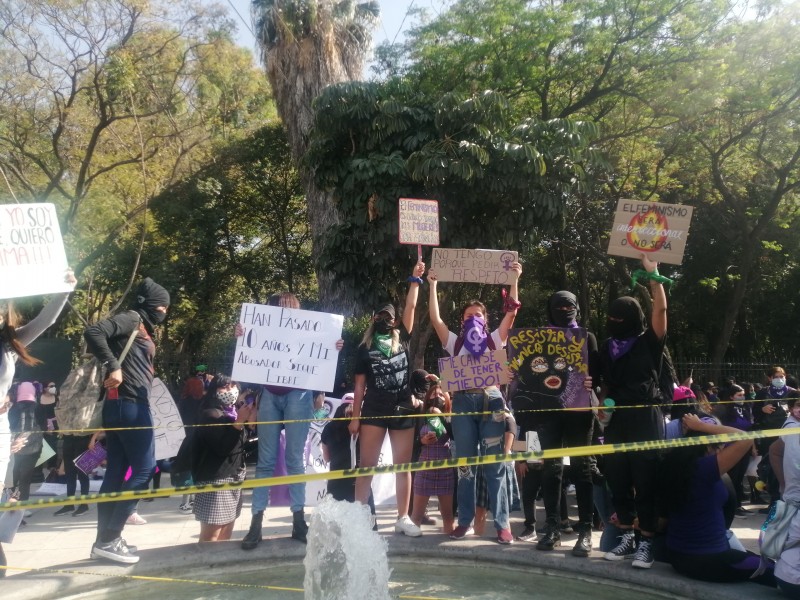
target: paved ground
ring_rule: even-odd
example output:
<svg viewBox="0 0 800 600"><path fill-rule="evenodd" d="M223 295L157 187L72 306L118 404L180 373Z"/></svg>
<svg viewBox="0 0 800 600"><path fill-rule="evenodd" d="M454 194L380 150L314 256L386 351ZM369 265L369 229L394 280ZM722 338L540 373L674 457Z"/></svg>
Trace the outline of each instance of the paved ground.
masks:
<svg viewBox="0 0 800 600"><path fill-rule="evenodd" d="M249 526L249 491L245 507L237 522L232 543L198 546L199 525L192 516L178 512L179 497L157 499L140 503L139 514L149 522L139 526L127 526L124 535L129 542L139 547L142 560L134 569L87 559L95 534L96 507L92 506L90 512L80 517L55 517L53 508L39 510L29 517L12 544L4 545L10 567L14 568L2 586L9 591L15 590L15 598L60 598L65 596L65 582L86 583L86 575L66 575L63 571L78 571L109 575L125 573L170 573L172 563L178 571L212 562L219 564L243 560L238 544ZM489 535L456 542L441 535L436 527L425 527L423 538L414 540L393 534L394 511L388 508L379 510L379 530L388 537L390 554L401 556L430 556L472 560L497 560L503 563L526 565L531 568L552 568L572 570L576 566L589 574L651 587L652 582L660 578L671 582L661 588L709 600L716 598L780 598L778 594L751 584L736 586L707 586L678 579L667 565L658 565L651 571L638 571L625 565L603 561L597 552L590 560L577 559L568 555L576 535L565 535L563 548L551 553L537 552L531 543L517 542L509 547L498 546ZM288 508L270 508L267 515L264 535L270 539L247 557L302 560L305 546L288 538L291 528L291 515ZM764 518L755 511L751 517L735 520L734 531L748 548L757 549L758 530ZM56 588L53 576L28 569L61 570ZM521 515L515 512L512 516L514 533L521 529ZM596 532L593 539L597 548L600 533ZM489 524L487 534L494 532Z"/></svg>

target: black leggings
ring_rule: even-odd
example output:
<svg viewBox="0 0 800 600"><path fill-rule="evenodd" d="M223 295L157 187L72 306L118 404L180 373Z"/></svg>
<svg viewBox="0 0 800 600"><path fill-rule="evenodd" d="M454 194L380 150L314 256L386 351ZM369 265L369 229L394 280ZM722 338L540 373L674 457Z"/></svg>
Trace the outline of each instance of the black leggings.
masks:
<svg viewBox="0 0 800 600"><path fill-rule="evenodd" d="M28 500L30 496L30 489L38 458L40 453L33 453L31 454L14 454L13 477L13 485L19 490L19 500Z"/></svg>
<svg viewBox="0 0 800 600"><path fill-rule="evenodd" d="M88 495L90 487L88 475L82 471L75 465L74 460L88 449L91 436L86 436L64 435L62 449L68 496L74 496L76 492L76 479L80 483L82 495Z"/></svg>
<svg viewBox="0 0 800 600"><path fill-rule="evenodd" d="M604 471L612 496L612 502L620 524L629 527L633 525L634 519L638 516L640 529L644 532L655 533L657 522L656 512L659 454L655 451L616 452L606 456ZM611 444L663 439L664 435L663 417L657 406L643 408L620 408L615 411L611 420L604 433L605 445Z"/></svg>

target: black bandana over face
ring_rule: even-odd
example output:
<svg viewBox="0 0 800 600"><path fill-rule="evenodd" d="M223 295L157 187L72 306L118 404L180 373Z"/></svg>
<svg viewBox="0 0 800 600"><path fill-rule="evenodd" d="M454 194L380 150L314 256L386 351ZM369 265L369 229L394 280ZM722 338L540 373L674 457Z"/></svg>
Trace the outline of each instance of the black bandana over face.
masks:
<svg viewBox="0 0 800 600"><path fill-rule="evenodd" d="M579 306L576 296L570 292L566 291L559 291L550 296L547 303L547 315L550 324L557 327L566 328L577 322L579 315Z"/></svg>
<svg viewBox="0 0 800 600"><path fill-rule="evenodd" d="M646 323L645 316L637 300L628 296L624 296L613 301L609 307L607 325L610 336L616 339L623 339L636 337L642 334L646 328Z"/></svg>
<svg viewBox="0 0 800 600"><path fill-rule="evenodd" d="M170 296L166 289L161 286L148 277L144 279L137 289L135 298L133 304L133 309L141 316L146 328L152 334L155 326L163 322L166 317L166 313L155 310L160 306L168 307L170 303Z"/></svg>

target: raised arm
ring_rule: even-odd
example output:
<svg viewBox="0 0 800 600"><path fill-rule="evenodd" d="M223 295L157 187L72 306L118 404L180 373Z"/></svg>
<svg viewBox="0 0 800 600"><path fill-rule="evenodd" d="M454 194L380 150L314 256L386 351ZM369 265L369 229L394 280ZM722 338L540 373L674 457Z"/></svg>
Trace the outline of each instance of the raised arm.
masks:
<svg viewBox="0 0 800 600"><path fill-rule="evenodd" d="M660 341L665 338L667 331L667 303L666 294L663 285L659 282L653 280L649 280L649 286L652 299L652 311L650 321L650 328ZM642 253L642 262L643 266L648 273L652 273L657 269L658 263L650 260Z"/></svg>
<svg viewBox="0 0 800 600"><path fill-rule="evenodd" d="M449 335L449 331L447 326L443 321L440 316L437 292L437 285L438 281L434 270L428 270L428 279L430 291L429 298L429 310L430 320L433 327L442 346L446 346Z"/></svg>
<svg viewBox="0 0 800 600"><path fill-rule="evenodd" d="M513 308L512 310L507 310L500 324L498 331L502 342L505 344L507 340L509 331L513 326L517 312L517 308ZM522 273L522 267L519 262L515 262L511 266L512 270L516 271L517 277L510 286L509 299L517 303L519 299L519 279Z"/></svg>
<svg viewBox="0 0 800 600"><path fill-rule="evenodd" d="M404 309L404 313L402 318L404 327L409 334L412 332L415 320L415 312L419 291L419 281L410 281ZM420 260L416 264L412 273L412 277L420 279L424 273L425 269L425 263Z"/></svg>
<svg viewBox="0 0 800 600"><path fill-rule="evenodd" d="M735 441L726 446L719 451L716 456L720 475L725 474L739 462L752 447L753 439ZM704 422L696 414L686 414L682 420L683 424L690 430L705 434L712 435L731 433L742 433L736 428Z"/></svg>

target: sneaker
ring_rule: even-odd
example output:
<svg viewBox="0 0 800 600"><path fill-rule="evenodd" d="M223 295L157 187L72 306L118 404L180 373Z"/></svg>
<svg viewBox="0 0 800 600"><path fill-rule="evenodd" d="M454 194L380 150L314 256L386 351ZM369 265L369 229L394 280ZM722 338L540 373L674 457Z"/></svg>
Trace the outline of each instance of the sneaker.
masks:
<svg viewBox="0 0 800 600"><path fill-rule="evenodd" d="M612 561L617 561L632 557L636 552L635 532L630 530L625 532L620 536L618 545L613 549L605 554L604 559Z"/></svg>
<svg viewBox="0 0 800 600"><path fill-rule="evenodd" d="M130 515L126 521L126 524L133 525L143 525L148 522L137 513L135 512Z"/></svg>
<svg viewBox="0 0 800 600"><path fill-rule="evenodd" d="M474 534L474 530L471 526L466 526L458 525L451 533L449 537L452 539L457 540L463 539L469 535Z"/></svg>
<svg viewBox="0 0 800 600"><path fill-rule="evenodd" d="M532 527L526 526L524 530L515 538L519 541L530 542L534 541L536 538L536 530Z"/></svg>
<svg viewBox="0 0 800 600"><path fill-rule="evenodd" d="M565 520L560 522L559 527L561 533L565 533L569 534L574 533L574 528L579 522L569 519Z"/></svg>
<svg viewBox="0 0 800 600"><path fill-rule="evenodd" d="M191 502L185 502L187 503L182 503L179 507L179 511L184 514L189 514L193 512L193 503Z"/></svg>
<svg viewBox="0 0 800 600"><path fill-rule="evenodd" d="M556 547L560 546L560 532L556 527L552 526L539 538L536 547L537 550L550 551Z"/></svg>
<svg viewBox="0 0 800 600"><path fill-rule="evenodd" d="M73 517L81 516L89 511L89 506L86 504L81 504L75 510L72 514Z"/></svg>
<svg viewBox="0 0 800 600"><path fill-rule="evenodd" d="M510 529L498 529L497 532L497 543L504 545L508 545L513 543L513 536Z"/></svg>
<svg viewBox="0 0 800 600"><path fill-rule="evenodd" d="M735 511L735 517L741 518L745 518L753 514L753 511L751 511L742 507L738 507Z"/></svg>
<svg viewBox="0 0 800 600"><path fill-rule="evenodd" d="M134 554L121 537L106 543L96 543L92 546L91 557L96 559L101 558L107 559L116 562L127 564L134 564L138 562L140 558Z"/></svg>
<svg viewBox="0 0 800 600"><path fill-rule="evenodd" d="M66 505L58 509L54 514L54 516L64 516L73 512L75 509L74 505Z"/></svg>
<svg viewBox="0 0 800 600"><path fill-rule="evenodd" d="M422 531L417 525L412 522L410 518L406 515L398 519L395 525L395 532L403 534L410 537L418 537L422 535Z"/></svg>
<svg viewBox="0 0 800 600"><path fill-rule="evenodd" d="M639 544L632 563L632 566L636 568L649 569L652 565L654 561L652 547L652 543L649 539L643 538Z"/></svg>

